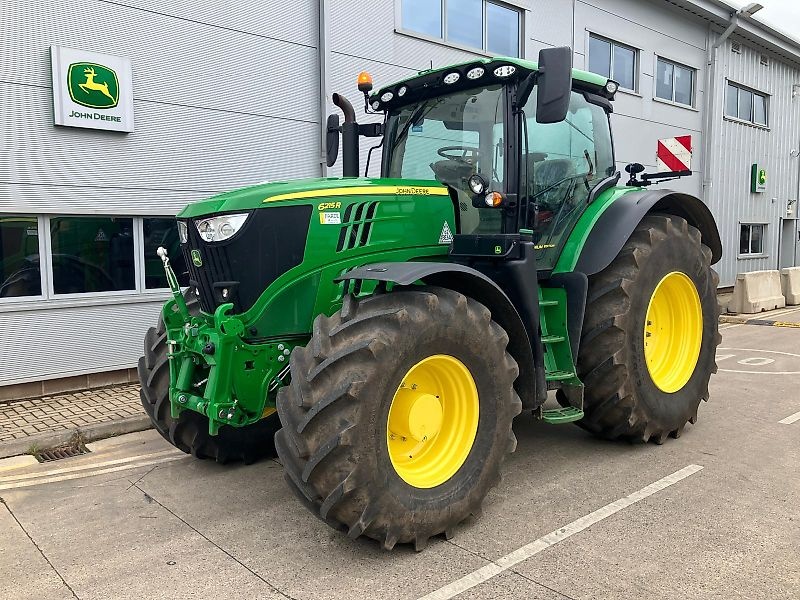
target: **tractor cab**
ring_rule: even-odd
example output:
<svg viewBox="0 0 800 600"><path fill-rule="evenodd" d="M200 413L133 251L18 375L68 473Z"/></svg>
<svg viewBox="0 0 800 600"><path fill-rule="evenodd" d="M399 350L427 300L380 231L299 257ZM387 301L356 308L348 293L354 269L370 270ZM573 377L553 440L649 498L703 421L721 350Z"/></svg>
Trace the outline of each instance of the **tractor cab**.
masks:
<svg viewBox="0 0 800 600"><path fill-rule="evenodd" d="M523 60L500 58L479 60L443 69L426 71L370 95L363 79L358 86L364 92L368 111L386 111L381 172L382 178L432 180L448 186L454 203L457 235L499 236L517 234L521 229L532 232L539 268L551 271L570 232L592 198L617 182L609 120L616 83L593 74L572 70L569 49L559 48L542 51L539 64Z"/></svg>

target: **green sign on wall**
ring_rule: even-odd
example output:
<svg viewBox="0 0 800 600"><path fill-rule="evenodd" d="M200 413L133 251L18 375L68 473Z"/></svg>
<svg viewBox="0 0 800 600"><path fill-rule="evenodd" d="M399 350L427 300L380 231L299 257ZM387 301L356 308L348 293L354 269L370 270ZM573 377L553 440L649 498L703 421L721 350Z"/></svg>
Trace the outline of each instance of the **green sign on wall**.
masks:
<svg viewBox="0 0 800 600"><path fill-rule="evenodd" d="M751 167L751 193L761 193L766 190L767 178L767 170L761 165L754 163Z"/></svg>
<svg viewBox="0 0 800 600"><path fill-rule="evenodd" d="M72 101L83 106L101 109L107 109L117 106L119 99L119 85L116 73L110 68L99 64L86 62L79 62L68 65L67 84L70 97Z"/></svg>

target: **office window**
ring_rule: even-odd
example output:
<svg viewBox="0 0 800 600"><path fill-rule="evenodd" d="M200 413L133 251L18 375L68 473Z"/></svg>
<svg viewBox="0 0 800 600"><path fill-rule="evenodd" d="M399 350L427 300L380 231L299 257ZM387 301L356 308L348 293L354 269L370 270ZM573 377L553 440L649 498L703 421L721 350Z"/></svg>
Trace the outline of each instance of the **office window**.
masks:
<svg viewBox="0 0 800 600"><path fill-rule="evenodd" d="M629 46L598 36L590 35L589 44L588 70L603 76L608 77L618 82L621 87L636 92L637 50Z"/></svg>
<svg viewBox="0 0 800 600"><path fill-rule="evenodd" d="M693 105L695 69L666 60L659 57L657 61L656 78L656 97L689 106Z"/></svg>
<svg viewBox="0 0 800 600"><path fill-rule="evenodd" d="M759 125L767 126L768 122L768 101L766 95L728 82L726 90L726 109L725 114L730 117L739 119Z"/></svg>
<svg viewBox="0 0 800 600"><path fill-rule="evenodd" d="M0 298L35 296L41 295L42 288L41 284L38 225L38 218L34 216L7 215L0 217Z"/></svg>
<svg viewBox="0 0 800 600"><path fill-rule="evenodd" d="M50 230L53 289L56 294L103 292L136 289L135 277L133 219L109 217L54 217L49 220Z"/></svg>
<svg viewBox="0 0 800 600"><path fill-rule="evenodd" d="M181 286L188 286L188 271L180 245L176 221L174 217L143 218L143 260L145 289L154 289L167 288L168 286L162 260L157 254L158 247L163 247L167 250L171 265Z"/></svg>
<svg viewBox="0 0 800 600"><path fill-rule="evenodd" d="M494 55L518 57L520 53L520 10L499 3L486 0L401 0L401 21L403 29L439 38L455 43L477 48Z"/></svg>
<svg viewBox="0 0 800 600"><path fill-rule="evenodd" d="M740 242L739 255L757 254L759 255L764 253L763 244L764 234L766 225L762 224L741 224L740 229Z"/></svg>
<svg viewBox="0 0 800 600"><path fill-rule="evenodd" d="M442 37L442 5L445 0L402 0L402 26L407 29L435 37Z"/></svg>

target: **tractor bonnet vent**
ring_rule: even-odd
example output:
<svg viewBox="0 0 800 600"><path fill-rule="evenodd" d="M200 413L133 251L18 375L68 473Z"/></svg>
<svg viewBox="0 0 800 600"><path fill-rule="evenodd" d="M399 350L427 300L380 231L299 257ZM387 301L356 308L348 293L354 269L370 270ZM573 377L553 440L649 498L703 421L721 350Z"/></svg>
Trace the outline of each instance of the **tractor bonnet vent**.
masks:
<svg viewBox="0 0 800 600"><path fill-rule="evenodd" d="M372 224L378 207L379 201L370 201L350 204L345 210L337 247L337 252L362 247L368 244Z"/></svg>

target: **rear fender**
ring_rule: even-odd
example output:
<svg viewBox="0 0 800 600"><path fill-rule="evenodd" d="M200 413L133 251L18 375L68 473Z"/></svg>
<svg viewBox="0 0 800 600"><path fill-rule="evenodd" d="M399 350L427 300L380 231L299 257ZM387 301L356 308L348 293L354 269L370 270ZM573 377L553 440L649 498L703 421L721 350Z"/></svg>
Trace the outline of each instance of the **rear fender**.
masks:
<svg viewBox="0 0 800 600"><path fill-rule="evenodd" d="M581 249L573 270L592 275L602 270L610 264L619 253L637 226L648 213L670 214L684 218L701 232L702 241L712 252L712 264L718 262L722 255L722 245L718 229L711 211L701 200L691 195L670 190L644 190L625 193L616 198L601 215L593 227Z"/></svg>
<svg viewBox="0 0 800 600"><path fill-rule="evenodd" d="M534 361L531 343L522 319L514 305L502 289L492 280L478 271L467 266L451 263L423 262L407 262L403 263L378 263L351 270L338 280L372 280L406 286L422 280L425 284L447 288L456 291L481 303L489 309L493 318L509 335L508 351L517 362L520 372L514 386L522 401L525 408L533 408L536 404Z"/></svg>

